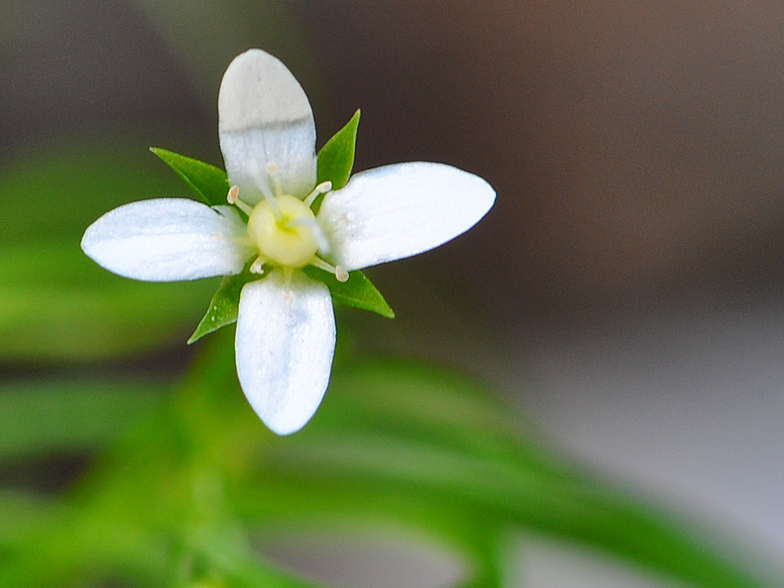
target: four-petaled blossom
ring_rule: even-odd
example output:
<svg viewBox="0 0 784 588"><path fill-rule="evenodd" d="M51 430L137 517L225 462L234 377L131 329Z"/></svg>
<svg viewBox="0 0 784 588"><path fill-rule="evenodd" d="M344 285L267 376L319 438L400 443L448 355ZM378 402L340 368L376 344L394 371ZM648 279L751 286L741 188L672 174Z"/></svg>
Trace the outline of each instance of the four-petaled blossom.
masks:
<svg viewBox="0 0 784 588"><path fill-rule="evenodd" d="M387 166L355 174L344 188L332 191L329 181L316 185L315 127L310 104L299 83L277 58L254 48L233 59L223 78L219 95L219 139L230 183L228 201L235 206L210 206L186 199L155 199L126 204L100 217L85 232L81 248L98 264L122 276L145 281L179 281L240 273L248 263L260 279L248 282L241 290L235 344L237 372L240 384L254 410L274 433L289 434L299 430L313 416L327 388L335 342L335 324L330 292L324 284L305 275L300 269L310 264L334 273L342 281L351 271L424 252L457 236L478 222L492 206L496 193L483 179L444 164L416 162ZM311 206L318 195L326 194L316 216ZM236 208L248 214L247 224Z"/></svg>

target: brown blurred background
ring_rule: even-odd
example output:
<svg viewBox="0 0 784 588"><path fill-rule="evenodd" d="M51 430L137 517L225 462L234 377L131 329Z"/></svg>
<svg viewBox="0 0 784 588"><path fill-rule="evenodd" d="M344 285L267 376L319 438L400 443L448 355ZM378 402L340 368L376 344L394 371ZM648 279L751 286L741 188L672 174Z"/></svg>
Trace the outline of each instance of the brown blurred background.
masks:
<svg viewBox="0 0 784 588"><path fill-rule="evenodd" d="M476 231L411 267L439 268L446 279L465 281L476 305L503 321L614 312L619 307L713 292L735 297L778 289L784 282L784 72L784 6L775 2L693 4L688 2L555 2L397 0L260 3L246 2L210 3L76 0L5 1L0 67L0 159L21 145L61 134L129 125L158 130L145 136L148 143L164 144L166 133L190 133L199 152L217 162L213 101L222 69L234 53L256 43L278 53L303 80L313 99L321 142L344 123L358 106L363 109L357 164L359 169L396 161L422 159L449 162L484 176L498 189L498 205ZM292 25L281 36L259 24L270 11Z"/></svg>

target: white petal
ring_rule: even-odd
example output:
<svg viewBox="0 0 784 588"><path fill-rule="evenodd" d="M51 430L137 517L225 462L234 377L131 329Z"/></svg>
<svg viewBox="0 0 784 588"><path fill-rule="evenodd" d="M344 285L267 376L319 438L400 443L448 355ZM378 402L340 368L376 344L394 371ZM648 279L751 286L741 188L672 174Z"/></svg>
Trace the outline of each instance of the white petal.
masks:
<svg viewBox="0 0 784 588"><path fill-rule="evenodd" d="M211 207L189 199L153 199L123 205L105 214L88 227L81 242L82 250L101 266L121 276L146 281L179 281L239 273L254 251L247 246L247 228L233 208L226 206Z"/></svg>
<svg viewBox="0 0 784 588"><path fill-rule="evenodd" d="M281 271L273 271L268 277L245 285L241 293L235 344L238 377L243 390L252 407L266 425L275 433L285 435L295 432L304 426L319 406L328 384L335 343L335 323L330 293L325 285L308 278L301 272L295 272L290 285L285 287Z"/></svg>
<svg viewBox="0 0 784 588"><path fill-rule="evenodd" d="M466 231L481 219L494 204L495 193L491 186L480 177L444 164L415 162L382 167L356 174L343 189L327 194L317 217L332 244L331 262L348 270L358 269L417 254L436 247Z"/></svg>
<svg viewBox="0 0 784 588"><path fill-rule="evenodd" d="M275 163L283 192L303 199L312 190L316 181L315 127L311 108L306 95L298 82L282 62L260 49L252 49L239 55L231 62L224 75L219 92L219 129L220 143L230 182L240 188L240 198L252 206L263 197L258 183L266 183L274 192L275 186L266 169L269 163Z"/></svg>

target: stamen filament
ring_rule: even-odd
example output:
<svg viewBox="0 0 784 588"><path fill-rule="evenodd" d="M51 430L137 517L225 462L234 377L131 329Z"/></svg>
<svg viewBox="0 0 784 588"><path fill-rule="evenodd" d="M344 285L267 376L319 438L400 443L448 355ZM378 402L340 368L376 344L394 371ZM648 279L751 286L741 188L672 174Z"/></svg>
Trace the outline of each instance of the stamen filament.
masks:
<svg viewBox="0 0 784 588"><path fill-rule="evenodd" d="M259 274L263 274L264 270L263 266L267 261L260 255L251 265L249 269L251 273Z"/></svg>
<svg viewBox="0 0 784 588"><path fill-rule="evenodd" d="M343 268L339 266L333 266L327 262L316 256L315 255L309 264L335 275L336 279L341 282L346 282L349 277L349 273Z"/></svg>
<svg viewBox="0 0 784 588"><path fill-rule="evenodd" d="M253 208L244 202L239 199L239 187L235 185L231 187L229 191L227 196L227 200L230 204L235 205L239 208L249 216L252 212Z"/></svg>
<svg viewBox="0 0 784 588"><path fill-rule="evenodd" d="M284 217L276 200L274 195L271 190L269 184L265 181L266 179L262 173L258 162L255 158L251 158L248 162L248 170L256 186L261 192L264 197L267 201L272 211L275 218L278 222L282 222Z"/></svg>
<svg viewBox="0 0 784 588"><path fill-rule="evenodd" d="M303 201L309 208L311 205L319 195L324 194L332 190L332 181L326 181L317 185L313 190Z"/></svg>
<svg viewBox="0 0 784 588"><path fill-rule="evenodd" d="M283 192L278 171L278 166L273 162L268 162L267 165L268 177L272 179L273 185L272 187L274 192L275 196L280 196Z"/></svg>

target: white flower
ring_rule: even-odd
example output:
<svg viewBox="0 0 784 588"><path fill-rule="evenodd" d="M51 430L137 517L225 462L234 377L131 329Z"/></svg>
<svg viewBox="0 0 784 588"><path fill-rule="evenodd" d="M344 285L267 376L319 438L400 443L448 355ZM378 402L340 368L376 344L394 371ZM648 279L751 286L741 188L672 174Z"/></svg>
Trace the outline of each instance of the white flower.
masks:
<svg viewBox="0 0 784 588"><path fill-rule="evenodd" d="M99 218L85 232L81 249L101 266L125 277L148 281L177 281L236 274L252 259L251 270L261 277L244 285L240 298L235 345L237 370L240 384L254 410L272 431L285 436L298 430L313 416L327 388L335 342L335 325L330 292L323 283L308 278L300 268L310 264L335 273L339 280L346 280L347 272L424 252L454 238L478 222L492 206L496 194L485 180L447 165L420 162L392 165L355 174L344 188L332 191L329 182L316 186L315 126L309 101L296 79L277 58L254 48L234 58L223 77L219 97L219 136L231 188L228 199L250 216L247 225L233 206L210 206L186 199L155 199L123 205ZM326 193L317 217L309 208L316 196Z"/></svg>

